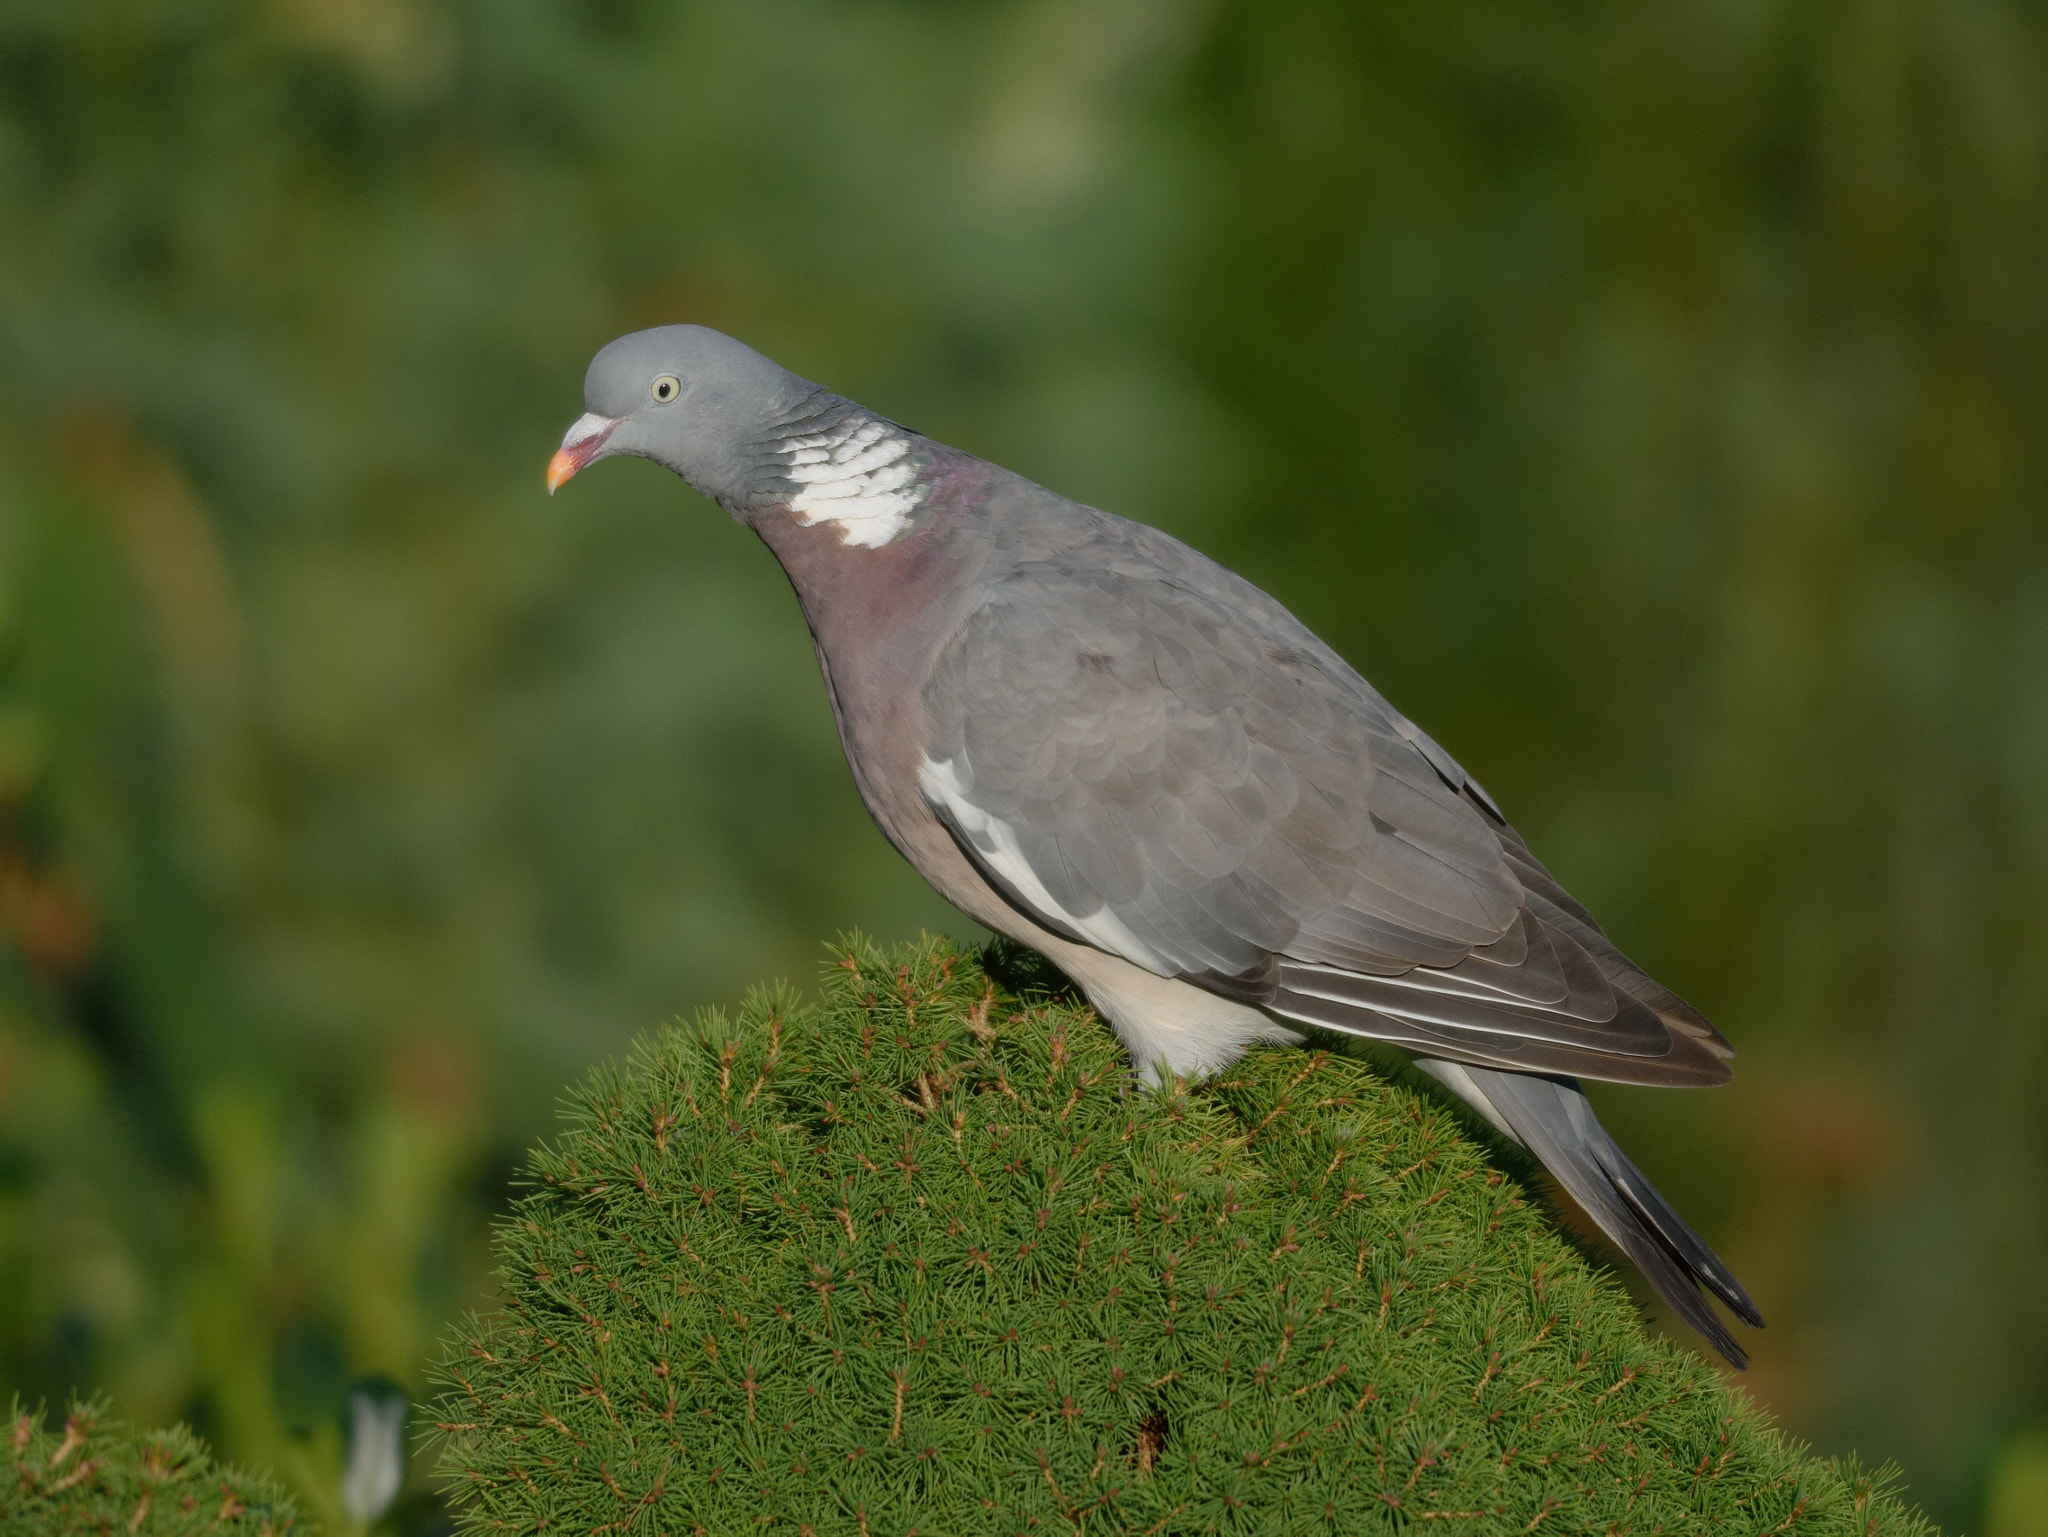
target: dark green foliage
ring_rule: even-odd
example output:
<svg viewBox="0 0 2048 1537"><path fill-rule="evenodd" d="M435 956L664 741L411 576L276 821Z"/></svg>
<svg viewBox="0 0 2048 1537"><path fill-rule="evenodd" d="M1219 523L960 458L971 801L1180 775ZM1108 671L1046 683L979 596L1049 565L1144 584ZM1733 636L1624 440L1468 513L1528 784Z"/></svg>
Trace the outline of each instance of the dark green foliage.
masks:
<svg viewBox="0 0 2048 1537"><path fill-rule="evenodd" d="M739 1020L666 1031L624 1071L600 1073L575 1100L565 1133L530 1163L534 1187L500 1234L510 1305L463 1330L443 1364L447 1462L469 1530L934 1532L1081 1529L1105 1532L1643 1531L1925 1532L1926 1524L1854 1467L1804 1457L1695 1353L1646 1337L1622 1288L1589 1267L1445 1110L1337 1055L1264 1050L1208 1086L1171 1093L1136 1090L1115 1039L1089 1012L1050 995L1004 993L968 955L937 942L887 958L858 945L842 954L818 1010L759 995Z"/></svg>
<svg viewBox="0 0 2048 1537"><path fill-rule="evenodd" d="M220 1467L185 1427L143 1432L111 1420L99 1403L74 1404L60 1431L44 1424L42 1413L26 1411L17 1399L10 1409L7 1446L9 1466L0 1483L0 1530L12 1537L81 1537L88 1533L132 1534L136 1537L196 1537L200 1534L233 1534L237 1537L279 1537L294 1530L294 1508L269 1478Z"/></svg>

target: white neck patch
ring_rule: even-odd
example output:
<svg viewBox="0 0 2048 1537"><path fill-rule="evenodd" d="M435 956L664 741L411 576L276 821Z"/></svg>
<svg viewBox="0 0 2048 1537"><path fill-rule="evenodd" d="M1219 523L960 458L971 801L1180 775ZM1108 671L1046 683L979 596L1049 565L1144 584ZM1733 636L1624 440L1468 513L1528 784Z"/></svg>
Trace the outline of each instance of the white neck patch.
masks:
<svg viewBox="0 0 2048 1537"><path fill-rule="evenodd" d="M891 542L907 530L912 512L925 498L926 488L918 484L909 441L884 424L854 415L823 433L788 440L785 475L800 487L788 505L807 527L827 522L836 526L842 543L874 549Z"/></svg>

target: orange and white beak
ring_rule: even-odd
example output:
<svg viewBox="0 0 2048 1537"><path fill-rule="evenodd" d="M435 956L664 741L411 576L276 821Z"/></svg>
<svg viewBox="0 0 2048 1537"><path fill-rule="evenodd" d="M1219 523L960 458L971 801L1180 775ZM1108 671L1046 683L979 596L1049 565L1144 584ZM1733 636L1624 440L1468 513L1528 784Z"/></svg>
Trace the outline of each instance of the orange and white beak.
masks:
<svg viewBox="0 0 2048 1537"><path fill-rule="evenodd" d="M545 476L550 495L600 455L620 420L587 412L570 427L560 447L550 460Z"/></svg>

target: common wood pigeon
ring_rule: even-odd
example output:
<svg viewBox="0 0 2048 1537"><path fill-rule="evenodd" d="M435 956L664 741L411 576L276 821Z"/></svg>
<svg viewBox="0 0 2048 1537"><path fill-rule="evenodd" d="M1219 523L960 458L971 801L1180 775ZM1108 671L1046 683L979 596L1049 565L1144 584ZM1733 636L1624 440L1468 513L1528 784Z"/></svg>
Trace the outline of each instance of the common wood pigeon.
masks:
<svg viewBox="0 0 2048 1537"><path fill-rule="evenodd" d="M887 838L941 894L978 922L1046 955L1114 1026L1143 1076L1212 1074L1256 1042L1299 1043L1301 1025L1391 1043L1538 1158L1643 1272L1668 1304L1738 1368L1746 1355L1700 1289L1760 1327L1746 1290L1598 1125L1578 1078L1675 1087L1724 1083L1733 1049L1701 1014L1632 964L1532 854L1489 795L1437 744L1268 594L1161 531L1079 504L873 413L703 326L671 325L624 335L598 352L584 380L585 407L547 469L550 491L599 458L631 454L661 463L757 532L782 564L808 621L848 762L865 803Z"/></svg>

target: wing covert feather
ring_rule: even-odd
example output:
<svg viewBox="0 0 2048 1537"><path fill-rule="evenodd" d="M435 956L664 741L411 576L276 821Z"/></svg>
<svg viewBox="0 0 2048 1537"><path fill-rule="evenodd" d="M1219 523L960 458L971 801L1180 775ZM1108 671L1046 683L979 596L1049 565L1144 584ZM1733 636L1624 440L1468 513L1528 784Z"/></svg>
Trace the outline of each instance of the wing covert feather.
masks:
<svg viewBox="0 0 2048 1537"><path fill-rule="evenodd" d="M1485 815L1450 788L1401 728L1404 722L1354 675L1342 676L1220 601L1171 582L1044 561L1022 565L996 586L947 647L923 694L933 729L929 758L945 764L978 814L1011 830L1019 853L1069 920L1108 911L1175 971L1248 970L1276 953L1386 970L1453 962L1516 928L1523 892Z"/></svg>

